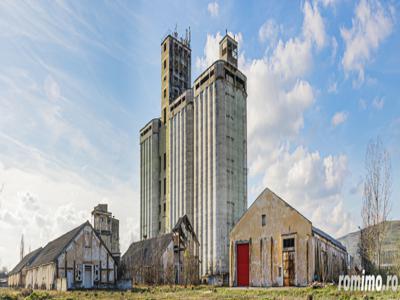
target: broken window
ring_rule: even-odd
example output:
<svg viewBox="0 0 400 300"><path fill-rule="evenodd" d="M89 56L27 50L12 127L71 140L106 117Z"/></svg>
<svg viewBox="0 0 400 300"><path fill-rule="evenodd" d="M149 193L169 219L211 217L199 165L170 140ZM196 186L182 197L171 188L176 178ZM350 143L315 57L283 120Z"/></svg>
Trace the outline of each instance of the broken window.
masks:
<svg viewBox="0 0 400 300"><path fill-rule="evenodd" d="M262 214L262 226L265 226L266 224L266 215L264 214Z"/></svg>
<svg viewBox="0 0 400 300"><path fill-rule="evenodd" d="M82 267L84 267L80 264L77 264L75 270L75 281L79 281L78 282L82 281Z"/></svg>
<svg viewBox="0 0 400 300"><path fill-rule="evenodd" d="M94 266L94 281L96 282L100 280L99 271L99 265L97 264L95 265Z"/></svg>

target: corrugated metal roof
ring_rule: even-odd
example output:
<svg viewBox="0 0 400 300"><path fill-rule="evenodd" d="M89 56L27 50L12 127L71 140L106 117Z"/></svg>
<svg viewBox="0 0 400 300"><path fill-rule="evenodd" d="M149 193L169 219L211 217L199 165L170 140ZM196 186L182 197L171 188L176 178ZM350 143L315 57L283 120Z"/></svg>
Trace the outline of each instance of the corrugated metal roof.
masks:
<svg viewBox="0 0 400 300"><path fill-rule="evenodd" d="M337 240L336 239L332 237L328 234L321 230L313 226L312 229L313 233L317 234L328 240L333 244L340 248L341 249L345 251L347 251L345 246Z"/></svg>

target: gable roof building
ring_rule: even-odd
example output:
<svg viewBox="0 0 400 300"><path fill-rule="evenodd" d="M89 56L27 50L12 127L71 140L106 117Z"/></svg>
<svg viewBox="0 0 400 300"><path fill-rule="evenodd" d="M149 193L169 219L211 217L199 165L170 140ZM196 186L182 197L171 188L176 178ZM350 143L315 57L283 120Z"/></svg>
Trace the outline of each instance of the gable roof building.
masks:
<svg viewBox="0 0 400 300"><path fill-rule="evenodd" d="M196 283L198 280L199 268L198 251L199 243L193 229L188 217L185 215L179 219L170 233L132 243L122 257L121 272L123 278L131 280L135 283L143 283L147 284L160 283L174 283L178 284L189 283Z"/></svg>
<svg viewBox="0 0 400 300"><path fill-rule="evenodd" d="M98 288L114 286L116 280L117 266L111 252L89 222L88 221L49 242L45 247L40 250L35 258L26 268L25 287L29 288L54 289L63 290L81 288Z"/></svg>
<svg viewBox="0 0 400 300"><path fill-rule="evenodd" d="M346 248L330 235L313 226L311 221L280 197L266 187L235 225L230 234L230 286L304 286L315 280L329 282L338 280L338 276L347 272L347 255Z"/></svg>

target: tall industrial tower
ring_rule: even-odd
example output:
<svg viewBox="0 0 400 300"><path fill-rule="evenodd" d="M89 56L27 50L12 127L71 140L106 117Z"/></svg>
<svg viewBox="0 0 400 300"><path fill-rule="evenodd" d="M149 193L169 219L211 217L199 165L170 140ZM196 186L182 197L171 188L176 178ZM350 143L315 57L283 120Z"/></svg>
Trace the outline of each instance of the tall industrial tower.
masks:
<svg viewBox="0 0 400 300"><path fill-rule="evenodd" d="M187 214L199 239L200 247L201 275L212 281L217 280L226 280L229 272L229 232L247 207L247 163L246 76L238 70L238 43L228 34L220 41L219 58L197 78L191 88L191 64L190 31L184 38L179 38L176 33L167 36L161 44L161 118L153 119L140 131L141 175L141 239L150 238L170 231L180 217Z"/></svg>

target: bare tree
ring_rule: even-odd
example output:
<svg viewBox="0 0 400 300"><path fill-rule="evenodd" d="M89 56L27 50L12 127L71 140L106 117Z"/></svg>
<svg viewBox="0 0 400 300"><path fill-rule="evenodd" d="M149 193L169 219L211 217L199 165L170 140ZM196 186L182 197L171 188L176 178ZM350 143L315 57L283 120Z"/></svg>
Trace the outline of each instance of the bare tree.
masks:
<svg viewBox="0 0 400 300"><path fill-rule="evenodd" d="M388 217L391 207L391 200L390 202L392 180L391 175L391 161L389 153L383 146L381 139L379 137L375 140L371 140L368 145L366 153L365 162L366 173L364 182L363 203L362 212L363 228L361 231L361 243L360 252L364 267L366 271L373 272L375 267L379 273L381 268L382 247L387 229L387 223Z"/></svg>

